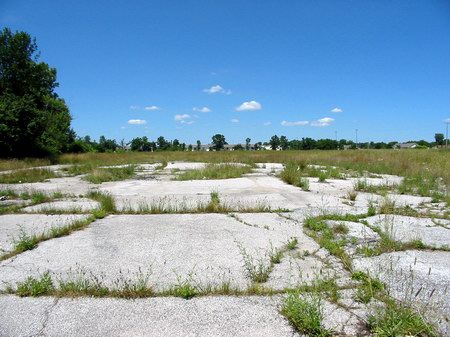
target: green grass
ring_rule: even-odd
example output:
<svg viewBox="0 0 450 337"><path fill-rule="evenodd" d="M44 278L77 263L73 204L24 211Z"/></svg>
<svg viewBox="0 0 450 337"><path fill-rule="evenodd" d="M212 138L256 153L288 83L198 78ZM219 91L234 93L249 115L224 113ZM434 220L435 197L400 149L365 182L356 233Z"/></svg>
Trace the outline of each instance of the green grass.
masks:
<svg viewBox="0 0 450 337"><path fill-rule="evenodd" d="M27 169L23 170L20 170L9 173L0 174L0 184L8 184L25 183L29 183L42 182L52 178L56 178L60 176L53 171L48 169Z"/></svg>
<svg viewBox="0 0 450 337"><path fill-rule="evenodd" d="M382 282L369 276L369 275L363 272L359 271L357 272L353 272L351 276L353 280L361 281L357 288L356 295L356 301L363 303L369 303L373 298L377 298L380 295L384 294L384 286Z"/></svg>
<svg viewBox="0 0 450 337"><path fill-rule="evenodd" d="M37 247L39 241L40 241L37 235L35 234L28 234L22 229L20 232L19 236L17 239L13 239L14 246L14 250L18 253L25 252L23 251L31 250Z"/></svg>
<svg viewBox="0 0 450 337"><path fill-rule="evenodd" d="M51 277L49 273L46 272L39 277L40 278L29 277L23 282L17 283L17 289L15 293L19 296L24 297L35 297L48 294L52 292L54 288L53 282Z"/></svg>
<svg viewBox="0 0 450 337"><path fill-rule="evenodd" d="M297 293L290 293L284 300L281 312L300 333L312 337L327 337L332 336L332 332L322 327L323 313L321 299L317 296L302 296Z"/></svg>
<svg viewBox="0 0 450 337"><path fill-rule="evenodd" d="M224 163L220 164L209 164L205 167L201 169L195 170L189 170L175 177L176 180L192 180L215 179L223 179L238 178L245 174L252 172L252 167L245 165L246 166Z"/></svg>
<svg viewBox="0 0 450 337"><path fill-rule="evenodd" d="M97 191L92 191L88 193L87 197L94 200L99 202L100 204L100 208L103 212L108 213L112 213L116 212L116 208L115 201L112 195L108 193L105 193Z"/></svg>
<svg viewBox="0 0 450 337"><path fill-rule="evenodd" d="M122 167L100 168L95 169L89 174L84 177L85 180L91 183L98 184L105 182L112 181L119 181L128 179L134 177L135 173L135 165L127 165L129 166Z"/></svg>
<svg viewBox="0 0 450 337"><path fill-rule="evenodd" d="M391 300L387 303L386 307L378 308L375 313L368 317L368 323L370 331L377 337L392 337L415 336L419 337L426 336L438 336L438 335L434 327L428 323L426 321L419 313L410 306L400 304Z"/></svg>

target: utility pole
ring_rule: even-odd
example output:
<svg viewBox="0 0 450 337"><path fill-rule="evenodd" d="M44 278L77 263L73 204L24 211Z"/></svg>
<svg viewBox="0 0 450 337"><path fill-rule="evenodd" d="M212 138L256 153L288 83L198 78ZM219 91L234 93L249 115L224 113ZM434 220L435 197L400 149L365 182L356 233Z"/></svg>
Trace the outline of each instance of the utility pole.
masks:
<svg viewBox="0 0 450 337"><path fill-rule="evenodd" d="M355 129L355 140L356 148L358 148L358 129Z"/></svg>

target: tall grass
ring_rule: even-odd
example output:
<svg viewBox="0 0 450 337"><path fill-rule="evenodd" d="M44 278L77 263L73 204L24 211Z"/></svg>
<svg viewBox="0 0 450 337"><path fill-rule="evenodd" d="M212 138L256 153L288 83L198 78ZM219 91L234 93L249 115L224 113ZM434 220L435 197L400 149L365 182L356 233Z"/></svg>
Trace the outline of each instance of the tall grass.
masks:
<svg viewBox="0 0 450 337"><path fill-rule="evenodd" d="M85 176L84 179L92 183L97 184L110 181L118 181L128 179L134 176L135 172L135 165L128 165L130 166L121 167L99 168L94 169L91 173Z"/></svg>
<svg viewBox="0 0 450 337"><path fill-rule="evenodd" d="M59 175L53 171L48 169L28 169L24 170L18 170L10 173L0 174L0 183L4 184L27 183L42 182L48 179L55 178L59 177Z"/></svg>
<svg viewBox="0 0 450 337"><path fill-rule="evenodd" d="M223 179L236 178L240 177L244 174L250 173L252 169L250 166L244 165L240 165L230 164L224 163L226 164L209 164L204 168L196 170L190 170L185 172L181 174L176 177L177 180L191 180L214 179Z"/></svg>

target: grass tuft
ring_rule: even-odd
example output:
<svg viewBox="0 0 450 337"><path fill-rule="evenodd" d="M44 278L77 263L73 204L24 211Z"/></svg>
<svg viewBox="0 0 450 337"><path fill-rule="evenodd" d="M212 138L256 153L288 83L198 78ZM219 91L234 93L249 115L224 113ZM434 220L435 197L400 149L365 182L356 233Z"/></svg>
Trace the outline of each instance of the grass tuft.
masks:
<svg viewBox="0 0 450 337"><path fill-rule="evenodd" d="M302 296L297 293L290 293L284 300L283 306L281 311L284 316L286 316L293 326L302 334L313 337L328 337L332 335L330 331L326 329L322 326L323 314L321 299L317 296L308 296L310 297Z"/></svg>
<svg viewBox="0 0 450 337"><path fill-rule="evenodd" d="M60 176L53 171L48 169L27 169L25 170L19 170L12 172L8 173L0 174L0 184L8 184L25 183L29 183L42 182L52 178L56 178Z"/></svg>
<svg viewBox="0 0 450 337"><path fill-rule="evenodd" d="M105 182L112 181L119 181L131 178L135 175L135 165L127 165L129 166L122 167L100 168L95 169L89 174L84 177L85 180L91 183L98 184Z"/></svg>

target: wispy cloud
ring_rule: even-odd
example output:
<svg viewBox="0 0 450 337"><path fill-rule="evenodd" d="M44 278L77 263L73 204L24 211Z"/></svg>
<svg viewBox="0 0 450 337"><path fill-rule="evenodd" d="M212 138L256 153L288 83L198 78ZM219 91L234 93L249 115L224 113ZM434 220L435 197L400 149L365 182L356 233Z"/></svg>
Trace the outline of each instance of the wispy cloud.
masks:
<svg viewBox="0 0 450 337"><path fill-rule="evenodd" d="M263 124L264 126L268 126L272 125L272 122L268 121L269 122L264 122Z"/></svg>
<svg viewBox="0 0 450 337"><path fill-rule="evenodd" d="M444 120L444 123L450 123L450 118L448 118Z"/></svg>
<svg viewBox="0 0 450 337"><path fill-rule="evenodd" d="M211 112L211 109L205 106L201 108L194 107L192 110L198 112L206 113Z"/></svg>
<svg viewBox="0 0 450 337"><path fill-rule="evenodd" d="M162 110L160 109L162 108L154 105L153 105L151 106L147 106L143 109L150 111Z"/></svg>
<svg viewBox="0 0 450 337"><path fill-rule="evenodd" d="M311 126L320 127L330 126L334 119L329 117L325 117L320 119L319 119L316 121L311 122Z"/></svg>
<svg viewBox="0 0 450 337"><path fill-rule="evenodd" d="M330 110L332 111L330 112L335 113L339 113L343 112L343 109L339 108L340 107L336 107Z"/></svg>
<svg viewBox="0 0 450 337"><path fill-rule="evenodd" d="M231 94L231 90L227 90L222 87L223 86L218 85L214 85L209 88L203 89L203 92L210 94L220 93L228 95Z"/></svg>
<svg viewBox="0 0 450 337"><path fill-rule="evenodd" d="M174 116L174 120L176 121L180 121L191 118L191 115L187 114L177 114Z"/></svg>
<svg viewBox="0 0 450 337"><path fill-rule="evenodd" d="M147 123L146 120L136 119L130 119L128 122L128 124L133 125L143 125Z"/></svg>
<svg viewBox="0 0 450 337"><path fill-rule="evenodd" d="M190 125L194 123L194 121L190 120L192 117L191 115L187 114L177 114L174 116L174 120L180 122L182 124Z"/></svg>
<svg viewBox="0 0 450 337"><path fill-rule="evenodd" d="M285 120L281 122L282 127L283 126L302 126L307 125L310 123L307 121L285 121Z"/></svg>
<svg viewBox="0 0 450 337"><path fill-rule="evenodd" d="M237 106L236 111L254 111L262 109L262 105L259 102L255 101L249 101L242 103L238 108Z"/></svg>
<svg viewBox="0 0 450 337"><path fill-rule="evenodd" d="M140 107L136 105L131 105L129 108L132 110L136 110L140 109Z"/></svg>
<svg viewBox="0 0 450 337"><path fill-rule="evenodd" d="M239 123L239 119L231 119L231 122L234 123Z"/></svg>

